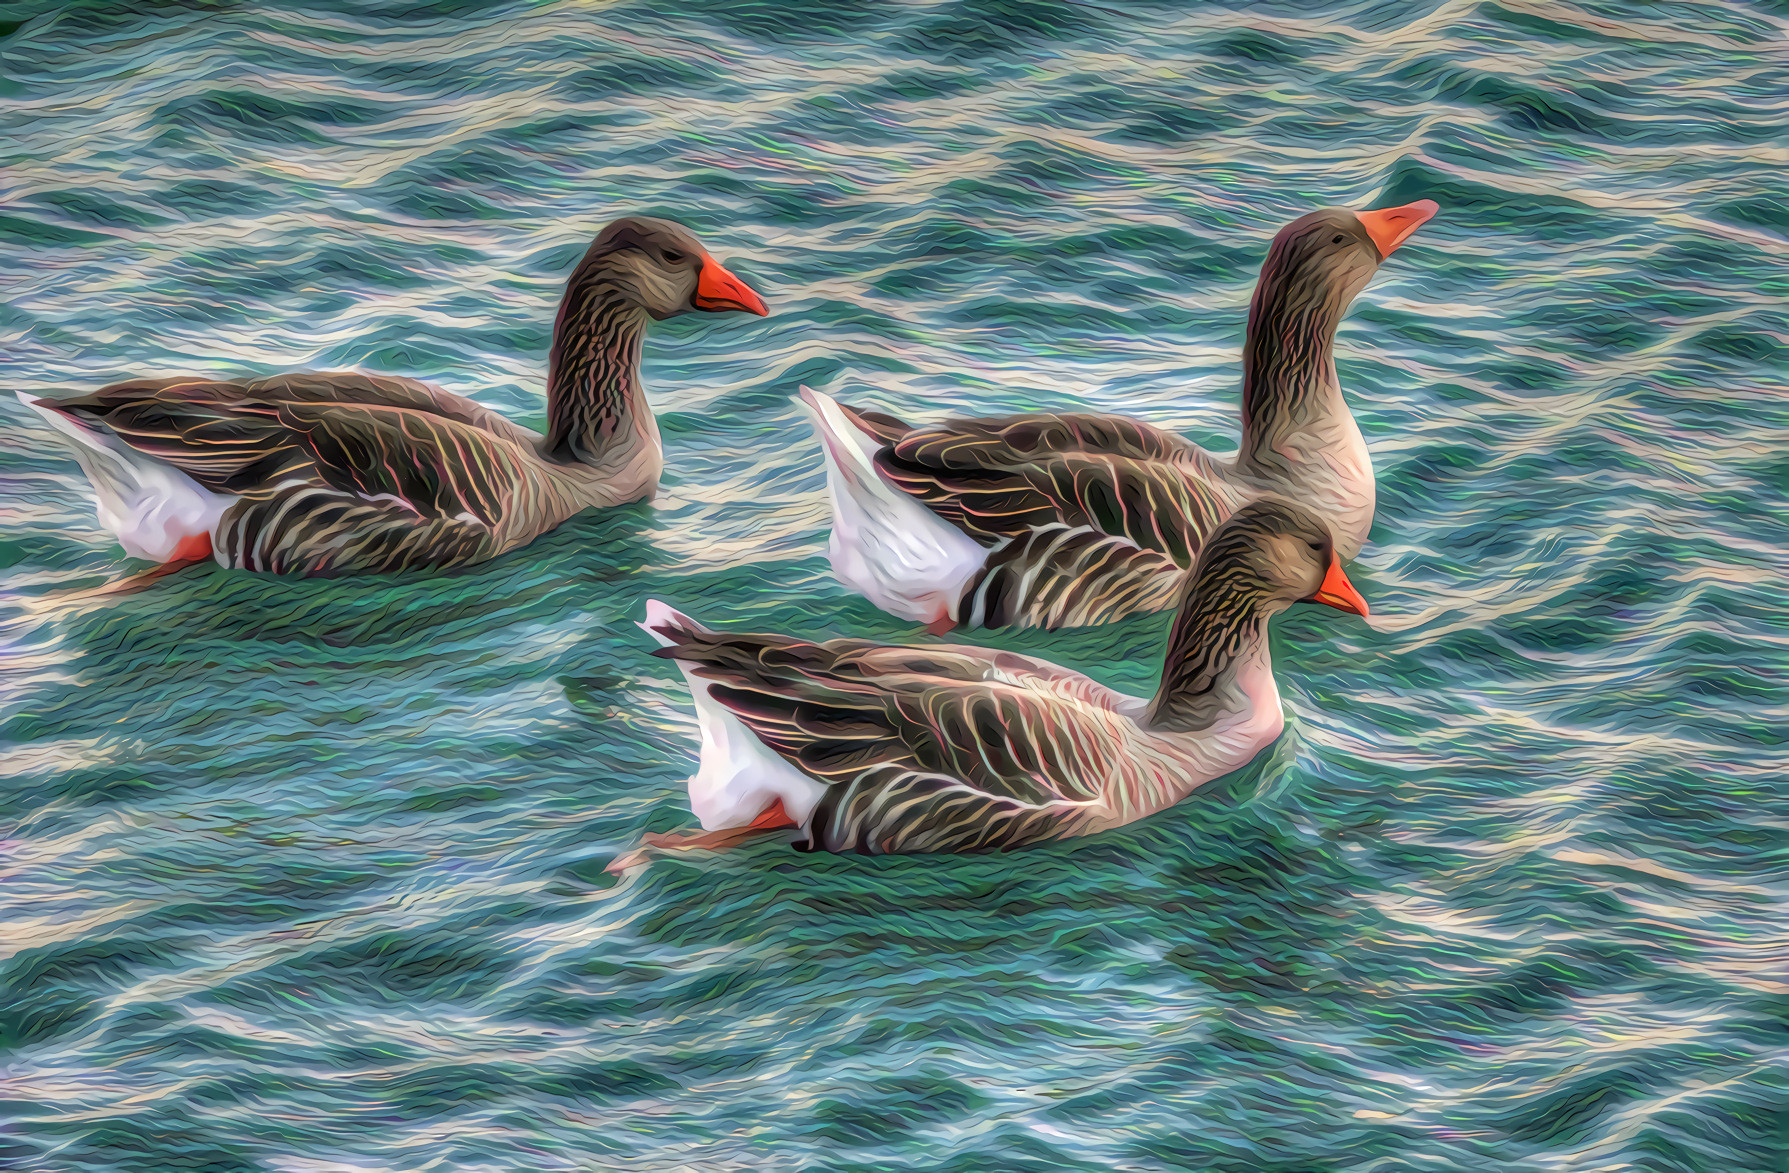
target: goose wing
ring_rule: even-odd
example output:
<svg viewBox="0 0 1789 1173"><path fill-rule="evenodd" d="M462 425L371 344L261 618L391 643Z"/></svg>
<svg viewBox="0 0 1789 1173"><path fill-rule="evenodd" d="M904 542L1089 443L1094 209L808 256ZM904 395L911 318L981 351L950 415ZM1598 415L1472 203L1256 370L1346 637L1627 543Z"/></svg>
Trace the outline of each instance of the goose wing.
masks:
<svg viewBox="0 0 1789 1173"><path fill-rule="evenodd" d="M895 434L892 421L861 414L860 426L884 442L877 465L893 483L991 549L982 570L967 584L957 618L968 627L1034 626L1047 629L1103 623L1136 612L1172 607L1180 583L1206 535L1230 510L1205 453L1182 438L1127 417L1083 413L1022 415L951 421Z"/></svg>
<svg viewBox="0 0 1789 1173"><path fill-rule="evenodd" d="M710 632L678 624L653 629L675 642L655 654L680 661L710 682L707 691L776 754L829 787L806 827L810 846L839 851L895 852L988 850L1066 834L1097 802L1114 762L1122 761L1129 721L1112 708L1105 690L1066 670L1035 671L1028 660L970 649L889 647L851 639L814 643L778 636Z"/></svg>
<svg viewBox="0 0 1789 1173"><path fill-rule="evenodd" d="M1203 535L1226 512L1208 481L1202 451L1186 440L1131 418L1094 414L1027 414L1003 417L949 421L916 430L886 445L877 463L895 483L966 532L989 543L1047 527L1082 528L1127 539L1136 548L1165 554L1178 565L1189 565Z"/></svg>
<svg viewBox="0 0 1789 1173"><path fill-rule="evenodd" d="M1031 528L992 550L963 591L956 620L966 627L1030 626L1048 630L1105 623L1136 612L1168 609L1175 605L1188 572L1165 553L1139 547L1131 538L1058 523Z"/></svg>
<svg viewBox="0 0 1789 1173"><path fill-rule="evenodd" d="M473 519L489 527L500 521L514 485L523 476L524 452L513 440L470 422L486 410L414 382L355 376L290 376L249 384L187 380L148 380L116 385L52 405L85 426L101 425L125 444L176 467L210 490L257 498L304 483L365 500L391 498L424 517ZM354 401L355 394L377 402Z"/></svg>
<svg viewBox="0 0 1789 1173"><path fill-rule="evenodd" d="M240 400L392 407L420 411L449 418L495 434L534 436L503 416L471 400L414 379L349 371L321 372L290 372L252 381L209 380L191 377L128 380L107 386L62 405L84 404L96 409L146 398L164 397L175 402L206 401L224 404Z"/></svg>

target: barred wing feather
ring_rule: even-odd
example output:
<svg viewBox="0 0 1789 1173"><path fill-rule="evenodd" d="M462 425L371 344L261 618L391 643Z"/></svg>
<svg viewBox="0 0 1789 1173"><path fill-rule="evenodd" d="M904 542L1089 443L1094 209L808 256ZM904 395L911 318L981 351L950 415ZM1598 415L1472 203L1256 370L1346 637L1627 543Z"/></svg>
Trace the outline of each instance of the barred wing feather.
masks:
<svg viewBox="0 0 1789 1173"><path fill-rule="evenodd" d="M966 584L956 618L960 624L993 628L1019 624L1047 629L1103 623L1134 612L1170 608L1206 534L1230 511L1206 472L1207 457L1191 442L1132 418L1067 412L949 421L894 438L879 454L878 466L896 485L990 548L982 569Z"/></svg>
<svg viewBox="0 0 1789 1173"><path fill-rule="evenodd" d="M782 636L657 629L674 642L655 653L687 664L711 683L708 692L775 753L829 787L808 824L810 846L859 851L982 850L1061 835L1098 799L1110 762L1121 760L1135 726L1103 702L1097 687L1063 670L1035 673L1002 669L1000 653L980 655L948 648L892 648L849 639L814 644Z"/></svg>
<svg viewBox="0 0 1789 1173"><path fill-rule="evenodd" d="M56 405L78 420L101 422L125 444L180 469L209 490L261 498L303 482L367 498L394 497L412 511L427 517L471 518L489 526L500 520L508 494L525 473L521 450L508 439L438 410L447 397L417 382L357 376L305 384L298 375L253 384L160 380L118 385ZM381 391L404 406L347 402L347 395ZM296 387L301 397L279 398Z"/></svg>
<svg viewBox="0 0 1789 1173"><path fill-rule="evenodd" d="M1190 565L1202 537L1226 511L1197 471L1199 449L1184 439L1125 417L1084 414L1059 414L951 421L916 431L883 451L879 464L896 484L969 533L989 542L1047 526L1085 527L1129 539L1137 548L1164 553L1180 566Z"/></svg>

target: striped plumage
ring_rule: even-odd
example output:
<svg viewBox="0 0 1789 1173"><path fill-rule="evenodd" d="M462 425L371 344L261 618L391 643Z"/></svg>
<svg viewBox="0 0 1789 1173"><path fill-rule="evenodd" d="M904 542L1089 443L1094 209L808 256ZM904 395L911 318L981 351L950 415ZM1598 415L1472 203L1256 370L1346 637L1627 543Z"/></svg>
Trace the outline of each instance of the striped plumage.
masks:
<svg viewBox="0 0 1789 1173"><path fill-rule="evenodd" d="M702 728L701 766L690 782L691 806L709 833L692 839L649 837L653 846L720 846L776 824L800 826L804 850L879 853L994 851L1111 828L1172 805L1201 784L1242 766L1277 736L1283 723L1265 640L1267 619L1299 598L1365 613L1366 608L1342 573L1324 523L1299 506L1265 499L1246 506L1218 526L1182 590L1160 684L1152 699L1125 696L1067 669L1011 653L967 646L898 647L851 639L812 642L786 636L714 632L654 601L642 626L663 645L656 654L678 662L691 686Z"/></svg>
<svg viewBox="0 0 1789 1173"><path fill-rule="evenodd" d="M914 430L888 444L877 463L888 480L989 549L983 563L963 591L953 617L961 627L1039 626L1048 629L1095 624L1135 612L1171 607L1205 534L1234 507L1215 483L1213 461L1194 444L1129 418L1078 413L1021 415L956 421Z"/></svg>
<svg viewBox="0 0 1789 1173"><path fill-rule="evenodd" d="M803 389L825 447L834 501L833 562L841 581L892 613L946 630L953 626L1081 626L1171 607L1207 533L1241 504L1270 495L1300 501L1325 518L1345 559L1356 555L1371 525L1375 495L1370 460L1337 383L1331 347L1339 321L1382 260L1436 210L1429 200L1398 208L1358 213L1334 208L1305 216L1276 235L1252 302L1244 351L1242 437L1237 456L1226 460L1138 420L1107 415L1035 413L913 427L882 413L851 409Z"/></svg>
<svg viewBox="0 0 1789 1173"><path fill-rule="evenodd" d="M548 436L542 437L473 402L413 380L348 372L307 372L251 381L168 378L124 381L69 400L25 400L68 439L93 484L101 518L132 555L166 563L211 557L226 567L273 573L325 576L473 564L526 544L586 508L624 503L653 493L662 463L657 430L639 382L640 347L646 321L696 309L766 311L761 300L708 255L688 231L668 222L629 217L605 227L570 278L556 324L548 373Z"/></svg>

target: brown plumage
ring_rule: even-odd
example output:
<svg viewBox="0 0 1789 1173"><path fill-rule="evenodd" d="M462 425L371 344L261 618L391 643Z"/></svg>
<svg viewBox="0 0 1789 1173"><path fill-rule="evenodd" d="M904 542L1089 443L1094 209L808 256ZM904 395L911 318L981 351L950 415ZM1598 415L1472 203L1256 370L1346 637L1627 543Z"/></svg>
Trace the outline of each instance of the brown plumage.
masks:
<svg viewBox="0 0 1789 1173"><path fill-rule="evenodd" d="M656 654L679 663L691 685L704 735L700 768L690 782L691 805L709 833L691 840L657 837L655 846L716 846L765 827L767 810L801 828L804 849L880 853L985 851L1089 833L1132 821L1176 802L1200 784L1242 766L1279 734L1282 719L1267 653L1266 620L1298 598L1365 613L1366 609L1340 569L1325 526L1312 513L1284 502L1262 501L1246 506L1218 527L1182 592L1160 684L1152 699L1124 696L1070 670L1022 656L969 646L901 647L849 639L813 642L785 636L711 631L655 601L643 627L663 645Z"/></svg>
<svg viewBox="0 0 1789 1173"><path fill-rule="evenodd" d="M1241 445L1233 460L1213 456L1188 441L1131 418L1095 414L1033 413L914 426L803 391L826 447L835 504L833 562L841 581L893 614L934 625L1066 627L1097 623L1172 605L1206 535L1241 504L1270 495L1300 501L1328 522L1345 559L1356 554L1373 520L1374 489L1370 461L1337 384L1331 346L1338 323L1385 256L1436 210L1431 201L1361 214L1335 208L1306 215L1276 235L1252 301L1244 350ZM968 544L928 526L927 518L939 519ZM925 512L903 511L896 496L921 504Z"/></svg>
<svg viewBox="0 0 1789 1173"><path fill-rule="evenodd" d="M570 278L556 321L547 379L549 432L544 438L467 399L413 380L348 372L308 372L250 381L173 378L130 380L63 401L25 400L69 440L94 486L102 519L133 555L161 561L209 556L228 567L273 573L324 576L470 564L516 549L586 508L619 504L652 494L662 465L657 429L639 382L640 345L646 322L693 310L766 312L762 301L710 256L685 228L665 221L627 217L604 228Z"/></svg>

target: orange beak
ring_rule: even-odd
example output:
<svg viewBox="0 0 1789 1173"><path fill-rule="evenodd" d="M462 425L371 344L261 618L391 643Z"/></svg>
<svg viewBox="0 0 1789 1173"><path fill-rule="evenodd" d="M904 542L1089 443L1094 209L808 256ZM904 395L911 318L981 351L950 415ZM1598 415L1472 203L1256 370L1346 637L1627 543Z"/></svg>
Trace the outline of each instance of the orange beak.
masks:
<svg viewBox="0 0 1789 1173"><path fill-rule="evenodd" d="M1336 556L1332 552L1332 559L1326 575L1318 591L1304 601L1319 603L1366 617L1370 612L1367 604L1346 576Z"/></svg>
<svg viewBox="0 0 1789 1173"><path fill-rule="evenodd" d="M716 260L704 257L692 303L695 308L706 311L743 311L767 317L768 310L762 298Z"/></svg>
<svg viewBox="0 0 1789 1173"><path fill-rule="evenodd" d="M1358 212L1357 217L1374 242L1382 262L1419 227L1439 211L1436 201L1424 199L1398 207Z"/></svg>

